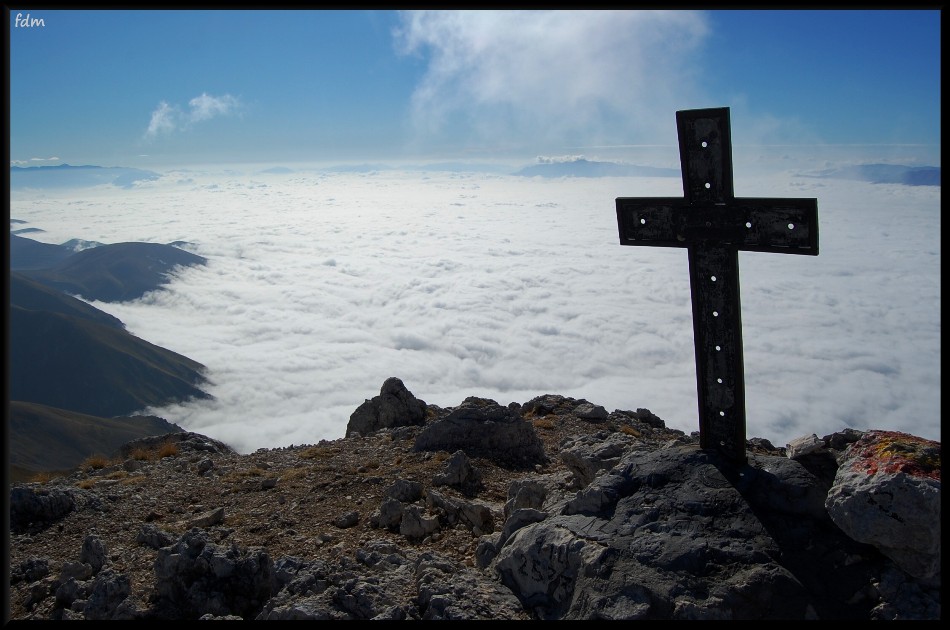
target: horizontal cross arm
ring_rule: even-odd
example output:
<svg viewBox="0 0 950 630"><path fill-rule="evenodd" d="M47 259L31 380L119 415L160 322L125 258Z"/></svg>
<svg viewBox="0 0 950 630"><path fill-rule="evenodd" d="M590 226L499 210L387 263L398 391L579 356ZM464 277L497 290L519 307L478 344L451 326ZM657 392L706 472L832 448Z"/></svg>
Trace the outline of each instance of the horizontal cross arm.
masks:
<svg viewBox="0 0 950 630"><path fill-rule="evenodd" d="M739 250L812 255L818 255L817 199L734 198L722 204L689 204L684 198L617 198L616 203L620 242L624 245L683 247L699 243L717 243L735 247Z"/></svg>

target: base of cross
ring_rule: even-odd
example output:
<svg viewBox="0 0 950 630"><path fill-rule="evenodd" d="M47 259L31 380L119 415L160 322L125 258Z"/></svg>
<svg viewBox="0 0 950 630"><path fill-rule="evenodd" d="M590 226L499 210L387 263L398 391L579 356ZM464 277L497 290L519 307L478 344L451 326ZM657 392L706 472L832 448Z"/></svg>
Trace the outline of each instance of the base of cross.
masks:
<svg viewBox="0 0 950 630"><path fill-rule="evenodd" d="M738 250L811 255L818 255L817 199L735 198L733 188L731 136L729 108L676 111L684 198L616 198L616 210L621 245L687 248L688 252L699 409L700 444L703 449L716 450L737 465L746 462L746 426L738 260Z"/></svg>

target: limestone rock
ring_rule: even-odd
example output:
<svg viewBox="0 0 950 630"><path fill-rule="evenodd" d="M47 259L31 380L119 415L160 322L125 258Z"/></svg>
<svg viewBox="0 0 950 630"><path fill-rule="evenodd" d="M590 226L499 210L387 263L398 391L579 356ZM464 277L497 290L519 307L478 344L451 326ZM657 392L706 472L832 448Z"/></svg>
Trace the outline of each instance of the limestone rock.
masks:
<svg viewBox="0 0 950 630"><path fill-rule="evenodd" d="M129 458L137 451L159 450L163 445L170 444L176 445L181 452L201 452L223 454L235 452L231 447L224 443L204 435L192 432L174 432L162 435L149 436L128 442L121 447L119 452L122 458Z"/></svg>
<svg viewBox="0 0 950 630"><path fill-rule="evenodd" d="M869 431L847 449L838 469L834 482L827 496L826 507L834 522L853 539L873 545L909 574L921 578L933 578L940 570L941 533L940 474L940 443L897 432L885 431Z"/></svg>
<svg viewBox="0 0 950 630"><path fill-rule="evenodd" d="M412 395L401 380L395 377L390 377L383 383L379 395L366 401L355 410L348 421L345 434L349 436L354 435L369 435L381 429L424 424L426 417L426 404Z"/></svg>
<svg viewBox="0 0 950 630"><path fill-rule="evenodd" d="M792 459L800 458L801 456L816 452L824 448L825 446L824 442L818 438L816 434L812 434L807 436L803 436L792 440L786 446L787 456Z"/></svg>
<svg viewBox="0 0 950 630"><path fill-rule="evenodd" d="M30 486L18 486L10 488L10 529L15 532L26 531L30 529L41 529L61 518L76 508L77 504L75 489L61 489L57 488L49 489Z"/></svg>
<svg viewBox="0 0 950 630"><path fill-rule="evenodd" d="M567 498L559 514L519 526L502 545L491 566L529 609L543 611L546 618L571 619L771 618L780 620L848 616L847 599L868 580L858 567L846 568L846 554L860 555L860 546L841 535L817 542L804 536L806 521L830 531L827 515L815 508L813 496L796 481L786 484L787 471L799 466L783 457L759 457L756 465L733 471L713 453L686 446L653 451L629 451L612 471L600 476L574 499ZM804 584L797 563L807 559L810 566L823 563L826 569L810 575ZM840 592L840 603L831 607L819 593ZM796 505L793 518L775 511L779 504ZM524 520L519 509L510 517ZM735 531L744 531L740 540L734 537ZM691 586L683 590L683 577ZM807 471L798 476L808 480Z"/></svg>
<svg viewBox="0 0 950 630"><path fill-rule="evenodd" d="M500 405L493 400L475 397L469 397L445 416L425 426L416 439L413 447L414 451L463 451L470 457L484 457L505 466L520 468L527 468L546 461L544 449L532 425L524 420L517 411Z"/></svg>
<svg viewBox="0 0 950 630"><path fill-rule="evenodd" d="M609 470L619 463L621 457L635 442L634 437L621 433L601 432L584 436L579 436L564 444L560 456L562 460L575 475L577 487L583 487L589 484L597 474L605 470Z"/></svg>
<svg viewBox="0 0 950 630"><path fill-rule="evenodd" d="M601 421L606 419L609 414L603 406L593 404L589 402L584 402L575 407L574 414L579 418L594 421Z"/></svg>
<svg viewBox="0 0 950 630"><path fill-rule="evenodd" d="M236 545L221 547L210 542L207 531L194 529L184 534L173 546L160 549L154 564L156 601L154 615L162 619L197 618L207 613L216 616L235 615L245 618L263 606L274 590L274 566L265 550L241 549Z"/></svg>
<svg viewBox="0 0 950 630"><path fill-rule="evenodd" d="M470 460L464 451L458 450L446 461L443 471L433 478L433 484L438 485L445 485L453 487L468 495L473 496L477 493L481 485L481 473L472 465Z"/></svg>

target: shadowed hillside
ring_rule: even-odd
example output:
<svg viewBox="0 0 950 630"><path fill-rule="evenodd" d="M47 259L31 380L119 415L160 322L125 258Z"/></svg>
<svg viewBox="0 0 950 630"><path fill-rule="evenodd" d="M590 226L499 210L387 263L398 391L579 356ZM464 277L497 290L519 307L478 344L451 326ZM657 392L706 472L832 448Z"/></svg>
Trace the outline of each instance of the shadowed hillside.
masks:
<svg viewBox="0 0 950 630"><path fill-rule="evenodd" d="M47 311L34 311L12 304L10 311L10 364L9 399L39 403L89 414L107 417L129 414L148 406L157 406L191 398L209 398L197 385L203 382L202 365L188 358L140 339L125 331L84 319Z"/></svg>
<svg viewBox="0 0 950 630"><path fill-rule="evenodd" d="M23 270L24 275L53 288L91 300L113 302L133 300L142 297L145 293L158 289L167 282L167 276L177 266L205 265L206 259L173 246L157 243L130 242L104 245L77 252L44 269Z"/></svg>
<svg viewBox="0 0 950 630"><path fill-rule="evenodd" d="M173 246L147 243L125 243L75 251L88 242L75 240L61 245L50 245L11 235L11 269L10 276L8 401L9 461L11 480L28 478L39 471L68 470L94 454L109 455L120 445L134 438L183 430L159 417L123 417L149 406L161 406L186 399L211 397L199 387L205 381L202 364L133 336L118 319L63 291L78 293L105 300L132 299L167 283L166 274L176 266L205 263L204 259Z"/></svg>
<svg viewBox="0 0 950 630"><path fill-rule="evenodd" d="M56 264L75 253L69 246L44 243L10 233L10 270L42 269Z"/></svg>
<svg viewBox="0 0 950 630"><path fill-rule="evenodd" d="M197 386L204 381L201 363L147 342L125 331L121 321L76 298L37 283L17 272L11 272L10 297L10 366L9 396L11 400L38 403L87 414L108 417L128 414L148 406L156 406L194 397L208 398Z"/></svg>
<svg viewBox="0 0 950 630"><path fill-rule="evenodd" d="M10 272L10 305L33 311L45 311L88 320L114 328L124 329L124 324L118 319L80 300L65 294L61 291L48 287L28 278L20 273ZM12 334L19 334L19 331L11 330Z"/></svg>
<svg viewBox="0 0 950 630"><path fill-rule="evenodd" d="M10 184L13 189L26 188L39 189L54 188L85 187L103 185L112 185L124 188L131 188L136 182L156 180L161 176L157 173L141 169L125 167L105 167L94 165L79 165L60 164L53 165L26 167L10 166Z"/></svg>

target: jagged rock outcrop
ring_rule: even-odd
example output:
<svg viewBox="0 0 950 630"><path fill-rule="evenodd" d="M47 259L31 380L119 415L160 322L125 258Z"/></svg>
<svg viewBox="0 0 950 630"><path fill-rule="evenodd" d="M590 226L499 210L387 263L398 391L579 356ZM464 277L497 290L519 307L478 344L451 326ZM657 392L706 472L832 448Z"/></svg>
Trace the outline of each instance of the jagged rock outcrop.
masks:
<svg viewBox="0 0 950 630"><path fill-rule="evenodd" d="M207 531L197 528L188 532L172 546L159 549L154 565L155 579L154 607L150 615L165 619L195 619L205 615L250 617L256 614L270 598L275 589L274 565L265 550L240 548L235 544L220 546L211 542Z"/></svg>
<svg viewBox="0 0 950 630"><path fill-rule="evenodd" d="M413 448L418 451L463 451L470 457L485 457L503 466L523 469L544 463L546 458L543 446L532 425L523 419L519 408L503 407L493 400L476 397L468 397L446 415L426 425L416 438Z"/></svg>
<svg viewBox="0 0 950 630"><path fill-rule="evenodd" d="M10 519L10 527L13 532L22 532L32 528L42 529L74 510L77 504L77 496L82 493L73 488L62 489L58 488L36 488L20 486L15 486L10 489L9 501Z"/></svg>
<svg viewBox="0 0 950 630"><path fill-rule="evenodd" d="M601 412L588 402L548 394L518 406L471 398L455 409L429 406L425 425L382 426L338 440L239 455L224 449L181 447L177 454L128 470L120 465L76 473L48 486L22 484L11 487L11 518L16 511L20 530L13 534L10 582L17 619L253 620L566 619L887 620L940 618L939 525L939 490L939 444L890 432L845 431L780 449L757 437L747 442L748 464L737 467L699 448L697 436L669 429L648 410ZM512 467L512 456L490 452L504 440L538 441L544 455ZM434 451L417 449L421 436L445 446ZM464 439L452 439L443 427L459 426ZM210 444L197 434L181 443ZM916 511L929 515L931 524L918 521ZM864 514L847 503L868 507Z"/></svg>
<svg viewBox="0 0 950 630"><path fill-rule="evenodd" d="M257 620L403 620L407 619L448 620L528 619L518 601L508 589L465 566L427 552L418 554L384 540L371 540L356 553L354 558L334 567L321 562L306 562L296 558L281 558L276 562L279 591L265 606Z"/></svg>
<svg viewBox="0 0 950 630"><path fill-rule="evenodd" d="M544 609L551 619L731 619L754 618L798 619L835 617L847 610L825 610L813 594L818 584L805 585L780 559L791 543L801 553L812 553L814 563L837 554L833 584L820 584L820 588L850 588L849 597L865 586L859 570L846 587L843 572L848 541L836 540L831 527L819 549L808 552L804 548L819 541L793 538L798 530L821 528L823 495L815 490L807 470L784 457L758 458L753 466L735 472L713 455L689 445L649 452L629 450L617 467L600 476L574 496L548 508L549 516L534 523L528 522L505 541L491 564L530 609ZM803 519L815 519L813 527L802 528Z"/></svg>
<svg viewBox="0 0 950 630"><path fill-rule="evenodd" d="M184 431L140 438L126 443L118 450L122 458L129 458L137 451L148 451L157 449L165 445L175 445L179 450L187 452L201 452L215 454L236 454L236 451L226 444L218 440L194 432Z"/></svg>
<svg viewBox="0 0 950 630"><path fill-rule="evenodd" d="M381 429L405 426L421 426L426 422L426 403L416 398L398 377L390 377L383 383L379 395L367 400L354 411L347 424L345 435L369 435Z"/></svg>

